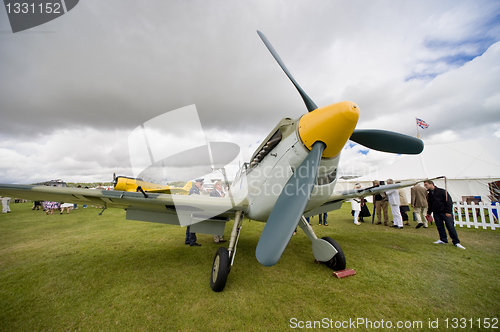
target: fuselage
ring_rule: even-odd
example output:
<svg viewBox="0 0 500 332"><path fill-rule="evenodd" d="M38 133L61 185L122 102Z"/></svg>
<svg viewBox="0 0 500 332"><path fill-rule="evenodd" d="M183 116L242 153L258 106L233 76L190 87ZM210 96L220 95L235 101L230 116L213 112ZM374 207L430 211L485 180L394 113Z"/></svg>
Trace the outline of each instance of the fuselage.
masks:
<svg viewBox="0 0 500 332"><path fill-rule="evenodd" d="M231 187L232 194L237 198L246 197L248 208L247 216L251 219L261 221L267 220L276 202L287 182L295 171L308 155L311 146L317 141L323 141L327 145L320 162L317 178L305 211L306 212L325 203L333 193L337 178L337 172L341 151L354 129L358 119L359 111L354 103L345 102L334 104L307 114L296 120L285 118L276 126L255 152L250 163L246 163L238 173Z"/></svg>

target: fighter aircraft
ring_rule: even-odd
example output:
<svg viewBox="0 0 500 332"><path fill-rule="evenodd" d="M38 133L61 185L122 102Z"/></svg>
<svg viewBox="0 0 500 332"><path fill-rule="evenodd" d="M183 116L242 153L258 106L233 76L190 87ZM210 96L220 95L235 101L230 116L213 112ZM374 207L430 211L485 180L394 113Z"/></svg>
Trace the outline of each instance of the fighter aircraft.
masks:
<svg viewBox="0 0 500 332"><path fill-rule="evenodd" d="M213 290L218 292L223 290L233 263L244 215L250 219L266 223L256 248L256 259L265 266L272 266L277 263L297 226L301 227L311 241L314 258L334 270L343 270L346 266L346 260L341 247L330 237L318 239L304 217L338 209L346 199L365 196L395 188L409 186L415 183L402 183L369 188L334 191L337 180L337 171L342 149L349 140L353 141L372 149L399 154L419 154L423 149L423 142L419 139L393 132L380 130L355 129L361 109L352 101L343 101L318 108L295 80L269 41L261 32L257 32L263 42L300 94L309 112L296 119L288 118L282 119L257 149L249 162L242 165L230 188L228 197L222 198L139 192L87 190L38 186L0 184L0 194L36 200L46 200L103 205L107 208L126 208L126 219L146 221L185 226L190 225L191 232L223 235L225 223L234 217L235 221L232 230L228 248L219 247L213 260L210 285Z"/></svg>
<svg viewBox="0 0 500 332"><path fill-rule="evenodd" d="M188 181L185 186L181 188L164 185L157 184L145 181L140 178L135 178L124 176L117 176L114 172L113 177L113 186L114 190L121 191L125 191L134 192L141 191L153 193L178 194L182 194L187 195L189 191L192 186L192 182Z"/></svg>

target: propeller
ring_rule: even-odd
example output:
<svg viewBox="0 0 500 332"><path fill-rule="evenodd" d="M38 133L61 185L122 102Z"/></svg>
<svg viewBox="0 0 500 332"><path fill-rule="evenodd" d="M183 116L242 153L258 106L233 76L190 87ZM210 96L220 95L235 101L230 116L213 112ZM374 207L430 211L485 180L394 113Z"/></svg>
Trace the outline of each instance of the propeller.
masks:
<svg viewBox="0 0 500 332"><path fill-rule="evenodd" d="M318 108L316 104L312 100L299 85L295 80L274 48L263 33L258 30L256 31L272 55L278 63L282 69L298 91L302 98L309 112L311 112Z"/></svg>
<svg viewBox="0 0 500 332"><path fill-rule="evenodd" d="M350 140L372 149L380 151L401 154L419 154L423 151L424 145L422 140L406 135L394 132L374 129L356 129L351 136Z"/></svg>
<svg viewBox="0 0 500 332"><path fill-rule="evenodd" d="M309 112L301 117L298 124L299 137L310 152L287 182L278 198L274 207L267 221L256 248L256 256L258 261L265 266L272 266L278 262L302 216L309 200L314 186L322 156L326 158L331 158L338 155L349 138L353 141L376 150L395 153L418 154L423 150L423 142L416 138L388 131L378 130L355 130L359 115L359 108L354 103L346 101L318 108L316 105L295 80L269 41L262 32L256 31L272 55L293 84L301 96Z"/></svg>
<svg viewBox="0 0 500 332"><path fill-rule="evenodd" d="M258 261L265 266L272 266L276 264L280 258L295 230L309 200L317 175L319 165L323 151L326 146L323 142L318 141L313 146L310 152L293 174L284 187L267 221L258 243L256 250L256 256Z"/></svg>

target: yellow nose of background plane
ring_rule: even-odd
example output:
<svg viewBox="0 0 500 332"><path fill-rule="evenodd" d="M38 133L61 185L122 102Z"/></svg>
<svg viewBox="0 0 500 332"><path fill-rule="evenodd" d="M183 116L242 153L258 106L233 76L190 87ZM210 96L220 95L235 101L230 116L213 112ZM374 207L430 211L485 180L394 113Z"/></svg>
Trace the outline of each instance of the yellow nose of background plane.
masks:
<svg viewBox="0 0 500 332"><path fill-rule="evenodd" d="M352 134L356 126L359 116L359 107L354 103L349 101L345 101L319 108L313 111L303 115L299 121L299 136L306 147L310 150L315 142L320 141L326 144L326 148L323 152L323 157L330 158L337 156L341 151L345 144Z"/></svg>

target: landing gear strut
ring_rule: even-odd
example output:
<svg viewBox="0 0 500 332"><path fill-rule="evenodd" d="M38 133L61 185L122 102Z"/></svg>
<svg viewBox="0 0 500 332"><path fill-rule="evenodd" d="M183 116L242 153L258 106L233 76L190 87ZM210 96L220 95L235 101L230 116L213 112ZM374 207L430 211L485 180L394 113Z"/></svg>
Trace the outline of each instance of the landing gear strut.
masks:
<svg viewBox="0 0 500 332"><path fill-rule="evenodd" d="M323 237L322 239L318 239L313 230L303 215L300 221L299 220L299 225L306 234L312 243L312 247L314 256L317 261L323 263L330 268L336 271L344 270L346 266L346 262L344 254L341 248L336 241L328 237Z"/></svg>
<svg viewBox="0 0 500 332"><path fill-rule="evenodd" d="M226 281L235 257L236 247L238 241L243 219L243 211L237 211L235 215L235 220L233 228L231 234L229 245L229 249L222 247L218 249L215 255L212 267L211 277L210 281L210 285L213 291L218 292L222 291L225 287Z"/></svg>

